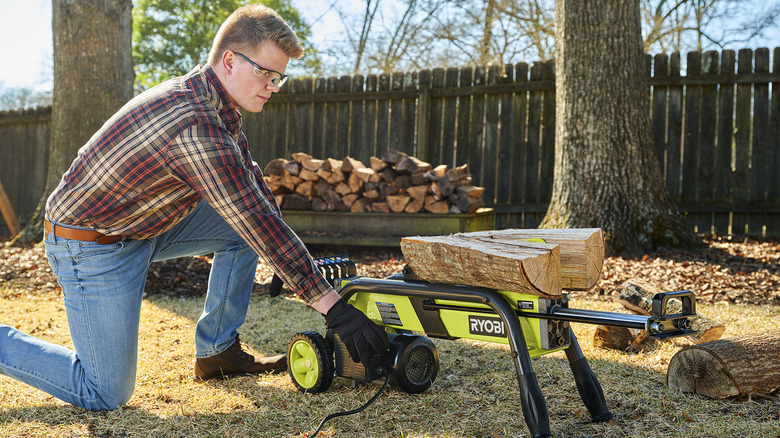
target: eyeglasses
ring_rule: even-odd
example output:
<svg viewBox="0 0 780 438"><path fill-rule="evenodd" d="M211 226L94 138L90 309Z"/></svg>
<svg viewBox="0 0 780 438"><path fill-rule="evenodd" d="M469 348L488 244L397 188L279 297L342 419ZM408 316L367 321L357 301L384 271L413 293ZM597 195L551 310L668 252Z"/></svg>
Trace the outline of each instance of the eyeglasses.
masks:
<svg viewBox="0 0 780 438"><path fill-rule="evenodd" d="M281 87L287 81L288 75L272 70L264 68L255 63L242 53L236 51L232 51L241 57L252 65L254 74L262 78L269 80L274 85Z"/></svg>

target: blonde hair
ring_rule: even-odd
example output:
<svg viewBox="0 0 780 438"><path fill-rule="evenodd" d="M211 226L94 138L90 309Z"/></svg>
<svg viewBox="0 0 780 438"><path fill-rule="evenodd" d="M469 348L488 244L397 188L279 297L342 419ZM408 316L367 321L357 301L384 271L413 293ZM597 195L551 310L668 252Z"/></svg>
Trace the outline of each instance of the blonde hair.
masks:
<svg viewBox="0 0 780 438"><path fill-rule="evenodd" d="M251 4L242 7L233 12L220 27L214 39L208 58L209 65L216 65L223 54L226 50L250 51L255 50L268 40L278 46L288 57L296 59L301 58L304 51L300 44L298 39L294 32L287 23L276 11L261 4Z"/></svg>

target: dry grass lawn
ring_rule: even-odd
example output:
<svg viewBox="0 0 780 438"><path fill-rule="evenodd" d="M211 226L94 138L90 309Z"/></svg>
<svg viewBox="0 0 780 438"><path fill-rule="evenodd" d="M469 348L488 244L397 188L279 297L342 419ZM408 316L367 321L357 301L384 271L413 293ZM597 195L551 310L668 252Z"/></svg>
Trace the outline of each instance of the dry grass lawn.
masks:
<svg viewBox="0 0 780 438"><path fill-rule="evenodd" d="M296 391L287 374L244 377L198 384L192 380L194 322L200 313L201 299L154 296L144 301L140 334L139 366L136 390L128 406L112 412L96 413L78 409L7 377L0 376L0 437L306 437L328 413L357 407L370 398L379 387L371 385L351 389L348 381L337 378L328 393L307 396ZM590 424L579 398L564 354L557 353L533 360L536 374L546 398L553 435L569 437L679 437L780 437L780 402L776 399L736 399L716 400L670 391L664 381L669 360L687 340L665 341L636 354L592 348L593 326L574 324L586 357L599 377L615 420L600 424ZM367 410L355 416L338 418L327 423L320 437L488 437L527 436L528 431L523 420L514 368L506 347L479 342L435 340L441 356L440 374L432 389L421 395L410 395L392 388ZM241 338L257 353L268 355L282 352L292 334L307 330L324 331L323 320L315 311L294 300L254 296ZM70 345L64 308L58 293L8 294L0 302L0 321L58 344ZM699 311L727 323L726 337L780 327L780 306L698 305ZM600 310L622 311L610 302L573 299L572 307Z"/></svg>

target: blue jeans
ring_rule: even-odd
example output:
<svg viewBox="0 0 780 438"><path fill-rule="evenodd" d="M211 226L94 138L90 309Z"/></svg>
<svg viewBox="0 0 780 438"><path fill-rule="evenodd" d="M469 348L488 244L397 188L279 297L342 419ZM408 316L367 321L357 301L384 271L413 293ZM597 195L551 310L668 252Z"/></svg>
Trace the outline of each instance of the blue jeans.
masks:
<svg viewBox="0 0 780 438"><path fill-rule="evenodd" d="M50 233L45 243L49 263L62 288L70 332L75 351L38 339L6 325L0 325L0 373L24 382L71 404L91 410L111 410L128 402L134 390L136 375L139 322L142 298L148 267L151 262L180 257L214 253L204 310L196 325L195 334L196 357L207 357L221 353L232 345L246 316L259 257L206 202L202 201L183 221L162 235L150 239L128 240L108 245L59 238Z"/></svg>

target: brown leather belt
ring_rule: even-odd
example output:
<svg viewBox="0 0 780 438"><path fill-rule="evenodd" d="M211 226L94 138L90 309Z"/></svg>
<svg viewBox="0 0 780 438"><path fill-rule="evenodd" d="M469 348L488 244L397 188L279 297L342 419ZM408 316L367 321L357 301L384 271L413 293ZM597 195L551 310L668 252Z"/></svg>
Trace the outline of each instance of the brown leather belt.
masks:
<svg viewBox="0 0 780 438"><path fill-rule="evenodd" d="M64 227L54 224L54 235L63 238L87 242L95 242L104 245L116 243L122 240L124 236L118 235L108 235L92 230L73 229ZM49 220L45 218L44 223L44 238L46 238L51 229L51 224Z"/></svg>

